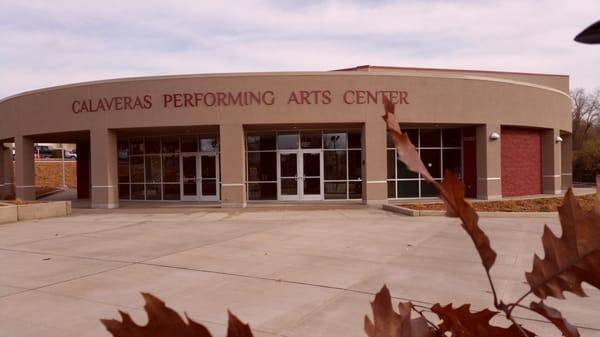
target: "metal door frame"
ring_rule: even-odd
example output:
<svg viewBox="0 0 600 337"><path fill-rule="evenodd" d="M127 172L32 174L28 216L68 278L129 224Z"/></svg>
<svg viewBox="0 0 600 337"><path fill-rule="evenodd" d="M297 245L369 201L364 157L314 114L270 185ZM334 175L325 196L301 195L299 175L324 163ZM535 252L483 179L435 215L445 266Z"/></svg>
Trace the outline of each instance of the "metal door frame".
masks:
<svg viewBox="0 0 600 337"><path fill-rule="evenodd" d="M215 152L201 152L197 154L198 160L197 165L199 169L200 174L199 175L200 178L198 182L198 190L199 194L198 198L202 201L217 201L220 199L219 176L219 155ZM215 185L216 191L215 195L204 195L202 187L202 180L204 179L202 175L202 156L209 156L214 157L215 163Z"/></svg>
<svg viewBox="0 0 600 337"><path fill-rule="evenodd" d="M281 150L277 151L277 196L279 201L293 201L316 200L324 200L324 157L322 149L295 149L291 150ZM308 195L304 195L304 179L305 179L303 166L304 162L304 153L310 153L319 154L320 188L320 194ZM297 175L294 177L297 184L297 194L293 195L282 195L281 186L281 154L296 154ZM282 177L285 179L289 179L293 177Z"/></svg>
<svg viewBox="0 0 600 337"><path fill-rule="evenodd" d="M181 201L200 201L200 189L199 178L200 174L199 157L199 153L181 153L180 156L180 197ZM196 196L184 196L184 178L183 169L184 171L183 162L183 157L194 157L196 165L196 175L195 179L196 187Z"/></svg>
<svg viewBox="0 0 600 337"><path fill-rule="evenodd" d="M300 200L324 200L324 180L323 182L324 174L324 158L322 149L302 149L300 151L299 168L301 180L299 185ZM320 190L320 194L312 194L308 195L304 194L304 179L307 178L304 172L304 153L319 154L319 171L320 175L319 178ZM310 178L316 178L316 176L311 176Z"/></svg>

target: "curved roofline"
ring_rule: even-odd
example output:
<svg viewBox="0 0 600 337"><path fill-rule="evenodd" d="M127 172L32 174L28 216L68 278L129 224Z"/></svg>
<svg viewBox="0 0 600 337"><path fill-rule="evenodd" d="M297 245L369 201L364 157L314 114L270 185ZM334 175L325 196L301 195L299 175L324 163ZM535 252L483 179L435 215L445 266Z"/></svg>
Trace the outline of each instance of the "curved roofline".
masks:
<svg viewBox="0 0 600 337"><path fill-rule="evenodd" d="M466 69L454 68L448 68L408 67L386 66L371 65L367 64L353 67L337 69L331 70L335 72L340 71L348 71L364 69L374 68L387 69L402 70L406 70L439 71L455 72L478 73L483 73L504 74L525 75L544 76L548 76L569 77L569 75L563 74L542 73L524 72L503 71L491 70Z"/></svg>
<svg viewBox="0 0 600 337"><path fill-rule="evenodd" d="M560 90L550 87L531 83L492 77L464 75L459 73L455 74L434 75L426 74L413 75L399 74L395 72L347 72L334 70L334 71L294 72L257 72L223 73L189 74L128 77L79 82L37 89L22 92L0 99L0 104L19 97L63 89L86 86L112 83L157 80L200 78L229 77L270 77L293 76L389 76L441 78L454 79L474 80L504 83L531 87L554 92L570 98L568 94ZM412 69L410 68L401 68L387 67L385 68L404 69ZM426 69L424 68L411 68L414 69Z"/></svg>

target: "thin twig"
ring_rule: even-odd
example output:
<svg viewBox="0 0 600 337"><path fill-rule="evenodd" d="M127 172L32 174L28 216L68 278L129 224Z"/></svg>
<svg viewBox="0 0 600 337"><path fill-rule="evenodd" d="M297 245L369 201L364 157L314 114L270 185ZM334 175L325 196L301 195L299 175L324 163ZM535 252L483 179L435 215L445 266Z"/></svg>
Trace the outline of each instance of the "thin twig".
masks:
<svg viewBox="0 0 600 337"><path fill-rule="evenodd" d="M517 304L514 306L518 306L518 307L530 310L532 310L530 307L519 304Z"/></svg>
<svg viewBox="0 0 600 337"><path fill-rule="evenodd" d="M421 308L426 309L426 311L432 312L431 309L431 307L426 306L412 303L412 301L410 302L413 307L417 308Z"/></svg>
<svg viewBox="0 0 600 337"><path fill-rule="evenodd" d="M508 304L507 308L508 306L507 316L511 316L510 315L514 308L520 304L526 297L532 293L532 292L531 288L530 290L520 297L516 302Z"/></svg>
<svg viewBox="0 0 600 337"><path fill-rule="evenodd" d="M497 309L501 309L499 305L498 299L494 284L488 269L486 267L486 274L493 294L494 304L494 305Z"/></svg>
<svg viewBox="0 0 600 337"><path fill-rule="evenodd" d="M416 309L414 305L410 302L408 303L411 305L411 309L418 313L434 330L439 331L439 329L437 325L432 322L424 315L422 311Z"/></svg>

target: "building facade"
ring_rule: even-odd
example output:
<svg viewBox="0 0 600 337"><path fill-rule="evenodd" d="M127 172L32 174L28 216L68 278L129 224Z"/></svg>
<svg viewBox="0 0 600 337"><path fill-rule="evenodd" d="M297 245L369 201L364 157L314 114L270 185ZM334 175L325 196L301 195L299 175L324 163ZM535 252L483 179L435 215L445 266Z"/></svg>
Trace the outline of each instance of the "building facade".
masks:
<svg viewBox="0 0 600 337"><path fill-rule="evenodd" d="M391 199L436 197L435 192L420 176L409 171L399 162L382 118L384 95L396 104L398 123L409 135L433 177L441 179L444 169L450 169L466 183L468 197L493 200L505 196L558 193L571 184L571 120L568 76L501 72L361 66L354 68L323 72L217 74L119 79L68 85L28 92L0 100L0 143L15 143L15 174L13 178L11 152L3 146L0 167L0 199L14 191L18 198L35 199L35 188L33 143L77 143L78 196L91 199L92 208L114 208L123 200L190 201L219 203L225 207L244 207L248 202L324 200L361 200L365 203L385 203Z"/></svg>

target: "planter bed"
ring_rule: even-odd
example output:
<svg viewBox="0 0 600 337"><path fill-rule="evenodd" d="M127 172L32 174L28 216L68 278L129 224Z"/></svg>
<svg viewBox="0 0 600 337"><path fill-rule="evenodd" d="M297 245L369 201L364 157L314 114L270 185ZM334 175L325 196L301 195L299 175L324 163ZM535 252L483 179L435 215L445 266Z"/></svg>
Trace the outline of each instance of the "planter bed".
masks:
<svg viewBox="0 0 600 337"><path fill-rule="evenodd" d="M0 223L7 223L26 220L39 219L66 216L71 214L71 201L34 202L10 201L0 203Z"/></svg>
<svg viewBox="0 0 600 337"><path fill-rule="evenodd" d="M15 222L18 221L18 208L16 205L2 202L0 202L0 224L7 223Z"/></svg>
<svg viewBox="0 0 600 337"><path fill-rule="evenodd" d="M471 204L477 212L495 212L518 213L556 212L558 206L562 205L563 197L549 197L547 198L528 199L516 200L486 201L472 201ZM397 207L408 210L405 213L419 213L414 215L433 215L442 214L445 209L444 204L440 202L428 203L414 203L394 204L389 206ZM589 210L593 207L595 197L594 193L589 195L575 196L579 203L584 209Z"/></svg>

